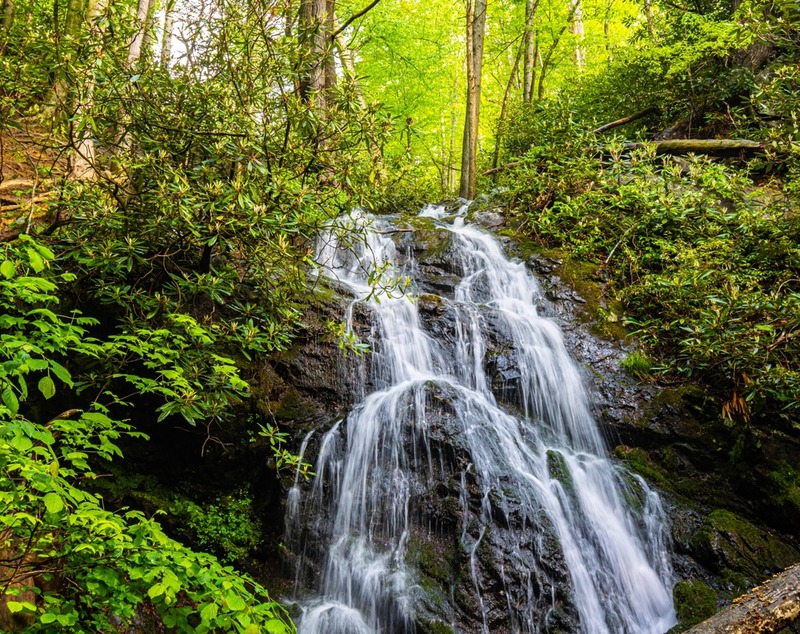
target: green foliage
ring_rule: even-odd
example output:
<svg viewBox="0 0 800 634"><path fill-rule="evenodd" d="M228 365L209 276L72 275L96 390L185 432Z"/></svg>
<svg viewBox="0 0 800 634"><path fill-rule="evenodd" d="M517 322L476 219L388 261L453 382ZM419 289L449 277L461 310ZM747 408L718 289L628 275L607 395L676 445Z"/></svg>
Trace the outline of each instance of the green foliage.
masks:
<svg viewBox="0 0 800 634"><path fill-rule="evenodd" d="M103 631L132 626L144 610L155 613L162 626L182 632L239 631L294 632L283 608L269 599L265 589L209 556L192 552L166 536L156 522L133 510L106 511L102 499L81 484L97 477L92 464L121 456L117 441L123 436L140 436L130 425L112 418L100 395L81 409L66 409L83 387L68 367L77 359L101 361L108 355L123 355L130 346L127 340L100 342L88 335L85 327L96 323L76 312L67 316L58 314L57 287L74 279L74 275L51 273L52 253L24 235L20 241L2 246L0 301L3 310L0 424L0 547L5 563L2 582L11 611L29 619L26 631ZM125 377L135 385L136 377Z"/></svg>
<svg viewBox="0 0 800 634"><path fill-rule="evenodd" d="M546 154L547 137L538 137L536 146L523 160L523 167L506 179L506 200L526 232L547 246L568 246L576 258L594 262L607 280L608 292L623 299L629 321L641 343L661 359L662 370L705 380L716 391L722 416L739 432L754 432L779 420L790 429L800 408L800 343L796 335L800 330L800 223L793 191L779 191L777 183L756 184L746 173L695 156L686 159L656 158L650 149L626 154L612 144L609 158Z"/></svg>
<svg viewBox="0 0 800 634"><path fill-rule="evenodd" d="M259 428L258 435L266 439L269 443L271 452L275 459L275 468L279 470L287 469L296 472L307 479L315 474L310 471L312 464L303 461L299 456L288 451L285 446L288 436L287 432L282 432L275 426L271 424L263 425L259 423Z"/></svg>
<svg viewBox="0 0 800 634"><path fill-rule="evenodd" d="M228 495L222 496L210 503L201 505L187 500L179 500L170 506L169 513L185 524L185 531L191 535L191 541L203 550L217 554L224 563L244 562L261 543L261 533L259 523L253 512L251 499L248 490L244 488Z"/></svg>

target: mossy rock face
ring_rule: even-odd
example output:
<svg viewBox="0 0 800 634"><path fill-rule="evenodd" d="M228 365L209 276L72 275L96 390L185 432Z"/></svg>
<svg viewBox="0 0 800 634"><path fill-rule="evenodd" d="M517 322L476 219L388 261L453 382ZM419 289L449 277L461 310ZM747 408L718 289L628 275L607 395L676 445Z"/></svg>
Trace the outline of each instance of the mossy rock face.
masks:
<svg viewBox="0 0 800 634"><path fill-rule="evenodd" d="M800 517L800 469L795 468L786 461L781 461L776 469L767 473L771 487L769 502L783 511L786 516L796 520ZM792 522L796 527L796 521Z"/></svg>
<svg viewBox="0 0 800 634"><path fill-rule="evenodd" d="M800 552L782 541L765 529L760 528L728 510L717 509L708 516L700 529L690 541L690 546L697 557L717 573L729 592L735 595L741 594L750 587L764 580L772 574L800 561Z"/></svg>
<svg viewBox="0 0 800 634"><path fill-rule="evenodd" d="M691 579L678 582L673 588L673 600L679 622L680 631L699 623L713 615L717 610L717 594L711 587L699 580Z"/></svg>
<svg viewBox="0 0 800 634"><path fill-rule="evenodd" d="M547 464L550 477L560 482L566 491L570 493L574 490L574 483L566 461L562 454L554 450L547 450Z"/></svg>
<svg viewBox="0 0 800 634"><path fill-rule="evenodd" d="M412 230L412 234L404 234L411 239L418 261L428 264L449 265L452 258L452 253L454 248L452 232L437 225L433 219L424 217L414 217L409 219L409 224Z"/></svg>
<svg viewBox="0 0 800 634"><path fill-rule="evenodd" d="M674 492L672 483L665 473L652 461L648 453L644 449L621 445L614 448L614 452L617 458L621 459L631 471L640 475L646 480L654 484L663 490Z"/></svg>
<svg viewBox="0 0 800 634"><path fill-rule="evenodd" d="M419 634L456 634L452 627L438 620L418 620L416 623Z"/></svg>
<svg viewBox="0 0 800 634"><path fill-rule="evenodd" d="M275 409L275 416L279 419L290 421L302 421L311 419L319 414L319 408L313 401L305 397L295 388L289 388L278 403Z"/></svg>

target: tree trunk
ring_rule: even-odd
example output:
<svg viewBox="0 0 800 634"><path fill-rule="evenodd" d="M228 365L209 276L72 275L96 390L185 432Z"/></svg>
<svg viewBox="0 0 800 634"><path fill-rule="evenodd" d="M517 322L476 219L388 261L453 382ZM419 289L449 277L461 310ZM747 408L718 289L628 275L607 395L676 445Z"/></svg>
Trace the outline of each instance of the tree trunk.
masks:
<svg viewBox="0 0 800 634"><path fill-rule="evenodd" d="M150 17L152 13L154 5L154 0L138 0L136 24L137 30L135 35L129 46L129 49L127 62L129 67L133 67L141 57L143 50L146 50L145 44L149 42Z"/></svg>
<svg viewBox="0 0 800 634"><path fill-rule="evenodd" d="M325 13L325 27L323 31L324 43L324 86L327 93L336 87L337 81L336 69L334 51L333 35L336 31L335 20L335 0L326 0Z"/></svg>
<svg viewBox="0 0 800 634"><path fill-rule="evenodd" d="M539 0L526 0L526 7L525 30L523 38L524 59L523 64L523 103L530 103L532 100L535 80L536 50L534 24L534 18Z"/></svg>
<svg viewBox="0 0 800 634"><path fill-rule="evenodd" d="M792 624L800 618L800 563L774 576L762 585L751 590L745 595L734 600L731 605L704 622L688 630L685 634L774 634Z"/></svg>
<svg viewBox="0 0 800 634"><path fill-rule="evenodd" d="M0 27L4 33L6 39L13 23L14 13L14 9L13 0L3 0L2 5L2 13L0 13Z"/></svg>
<svg viewBox="0 0 800 634"><path fill-rule="evenodd" d="M650 114L657 112L658 108L654 106L651 106L634 114L603 125L591 131L594 134L599 134L611 129L618 127L642 118Z"/></svg>
<svg viewBox="0 0 800 634"><path fill-rule="evenodd" d="M319 112L324 112L326 108L326 50L327 40L326 33L327 21L326 16L328 0L301 0L299 12L299 39L302 58L302 65L300 85L301 96L306 102L313 103Z"/></svg>
<svg viewBox="0 0 800 634"><path fill-rule="evenodd" d="M448 148L447 173L447 187L445 191L450 192L454 192L456 188L456 181L458 170L455 160L457 148L458 117L457 113L459 89L458 74L454 73L450 104L450 128Z"/></svg>
<svg viewBox="0 0 800 634"><path fill-rule="evenodd" d="M467 0L467 26L466 30L467 40L467 104L462 149L462 164L459 194L462 198L473 199L476 191L478 135L481 87L481 81L487 0L471 0Z"/></svg>
<svg viewBox="0 0 800 634"><path fill-rule="evenodd" d="M70 178L78 180L93 180L97 173L95 168L96 150L94 139L92 135L92 125L83 125L81 131L71 138L73 149L69 162L70 166L69 171ZM74 120L80 122L85 118L90 116L93 107L96 79L92 69L87 77L86 83L78 94ZM92 39L98 42L102 41L102 32L104 28L97 20L106 10L108 0L90 0L86 10L86 23L91 25ZM98 47L95 52L95 57L99 59L103 54L102 48Z"/></svg>
<svg viewBox="0 0 800 634"><path fill-rule="evenodd" d="M514 78L517 72L521 55L525 49L526 45L524 40L516 55L506 88L501 106L501 110L498 118L494 152L492 163L492 170L498 166L503 127L505 119L512 86Z"/></svg>
<svg viewBox="0 0 800 634"><path fill-rule="evenodd" d="M583 70L585 66L584 28L582 8L582 0L571 0L571 32L575 39L573 56L575 63L579 70Z"/></svg>
<svg viewBox="0 0 800 634"><path fill-rule="evenodd" d="M761 142L749 140L721 139L675 139L656 142L655 145L657 154L681 155L689 153L704 154L719 156L734 156L753 153L765 148L766 144ZM644 143L626 143L623 149L630 150L645 147Z"/></svg>
<svg viewBox="0 0 800 634"><path fill-rule="evenodd" d="M655 33L654 20L651 0L644 0L645 13L648 27L648 32L651 38L655 38Z"/></svg>
<svg viewBox="0 0 800 634"><path fill-rule="evenodd" d="M172 43L174 16L174 10L175 0L168 0L165 7L165 14L162 35L160 58L160 63L162 67L168 68L171 61Z"/></svg>
<svg viewBox="0 0 800 634"><path fill-rule="evenodd" d="M615 0L609 0L606 9L603 26L604 30L605 47L607 52L609 62L613 61L613 53L610 35L610 23L614 1Z"/></svg>
<svg viewBox="0 0 800 634"><path fill-rule="evenodd" d="M283 13L284 27L284 35L287 39L292 37L294 24L294 11L293 0L285 0Z"/></svg>

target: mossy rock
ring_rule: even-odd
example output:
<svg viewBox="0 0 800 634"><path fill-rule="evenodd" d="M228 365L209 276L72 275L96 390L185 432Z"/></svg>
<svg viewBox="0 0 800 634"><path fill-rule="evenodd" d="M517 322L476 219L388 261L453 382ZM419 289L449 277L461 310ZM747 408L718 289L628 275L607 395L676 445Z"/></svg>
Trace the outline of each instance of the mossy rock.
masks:
<svg viewBox="0 0 800 634"><path fill-rule="evenodd" d="M413 232L411 237L415 251L419 254L418 259L420 263L441 264L449 264L454 247L452 232L438 226L433 219L424 217L415 217L408 220Z"/></svg>
<svg viewBox="0 0 800 634"><path fill-rule="evenodd" d="M785 515L792 517L800 517L800 469L795 468L786 461L782 461L775 470L769 472L768 476L771 486L769 501L775 506L783 510Z"/></svg>
<svg viewBox="0 0 800 634"><path fill-rule="evenodd" d="M657 466L651 459L648 453L644 449L621 445L614 448L614 452L617 457L623 461L629 470L641 476L646 480L663 490L674 492L671 480L667 476L664 471Z"/></svg>
<svg viewBox="0 0 800 634"><path fill-rule="evenodd" d="M451 626L439 620L417 620L418 632L421 634L455 634L455 632Z"/></svg>
<svg viewBox="0 0 800 634"><path fill-rule="evenodd" d="M696 556L716 571L728 591L737 596L774 573L800 561L800 552L782 541L765 529L758 527L732 512L719 508L711 513L689 543Z"/></svg>
<svg viewBox="0 0 800 634"><path fill-rule="evenodd" d="M711 616L716 612L718 607L716 591L702 581L693 579L679 581L673 588L673 600L679 624L675 629L669 631L674 632L683 631L694 625L703 621Z"/></svg>
<svg viewBox="0 0 800 634"><path fill-rule="evenodd" d="M318 408L313 401L301 395L299 391L294 388L290 388L281 398L274 410L275 418L291 421L301 421L308 420L315 417L318 413Z"/></svg>
<svg viewBox="0 0 800 634"><path fill-rule="evenodd" d="M565 458L562 454L554 450L547 450L547 465L550 477L558 481L568 493L574 492L574 482Z"/></svg>

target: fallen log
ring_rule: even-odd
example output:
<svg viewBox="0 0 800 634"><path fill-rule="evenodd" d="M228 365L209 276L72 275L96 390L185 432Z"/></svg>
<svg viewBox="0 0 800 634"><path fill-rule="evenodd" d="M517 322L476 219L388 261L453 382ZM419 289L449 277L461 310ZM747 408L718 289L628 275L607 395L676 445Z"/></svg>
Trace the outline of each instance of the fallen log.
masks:
<svg viewBox="0 0 800 634"><path fill-rule="evenodd" d="M12 179L0 182L0 192L3 192L16 189L19 190L31 189L34 185L33 181L28 180L24 179Z"/></svg>
<svg viewBox="0 0 800 634"><path fill-rule="evenodd" d="M776 575L760 586L754 588L744 595L734 600L730 606L703 622L686 631L685 634L774 634L793 623L800 618L800 563Z"/></svg>
<svg viewBox="0 0 800 634"><path fill-rule="evenodd" d="M599 134L611 129L618 127L642 118L650 114L658 111L658 107L651 106L634 114L603 125L593 130L592 133Z"/></svg>
<svg viewBox="0 0 800 634"><path fill-rule="evenodd" d="M690 153L720 156L725 156L754 153L765 148L766 144L761 142L750 140L724 139L674 139L654 142L657 154L681 155ZM625 150L640 149L650 144L638 143L627 143L623 146Z"/></svg>

